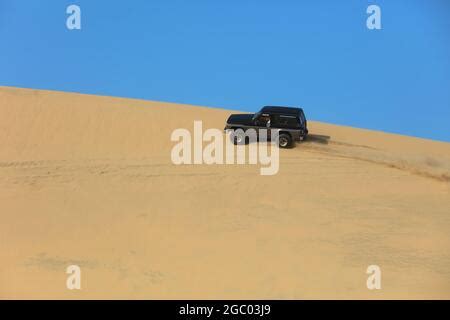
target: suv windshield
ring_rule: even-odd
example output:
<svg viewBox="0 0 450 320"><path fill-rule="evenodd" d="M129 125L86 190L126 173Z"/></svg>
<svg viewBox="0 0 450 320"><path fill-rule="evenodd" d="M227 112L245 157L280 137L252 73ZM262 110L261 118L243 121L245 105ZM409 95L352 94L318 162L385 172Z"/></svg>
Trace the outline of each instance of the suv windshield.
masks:
<svg viewBox="0 0 450 320"><path fill-rule="evenodd" d="M260 111L256 113L255 113L253 117L252 118L253 122L254 121L261 115L261 111Z"/></svg>

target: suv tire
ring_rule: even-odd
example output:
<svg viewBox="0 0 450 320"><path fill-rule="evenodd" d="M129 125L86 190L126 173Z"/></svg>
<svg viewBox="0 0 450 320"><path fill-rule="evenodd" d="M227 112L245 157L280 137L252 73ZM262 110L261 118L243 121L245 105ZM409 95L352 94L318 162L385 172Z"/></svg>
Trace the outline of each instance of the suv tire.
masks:
<svg viewBox="0 0 450 320"><path fill-rule="evenodd" d="M278 139L278 143L280 148L290 148L292 145L292 138L289 134L283 133L279 135Z"/></svg>
<svg viewBox="0 0 450 320"><path fill-rule="evenodd" d="M244 131L243 133L242 130L236 131L238 130L234 130L234 132L232 136L231 135L232 140L235 145L243 145L247 144L247 138Z"/></svg>

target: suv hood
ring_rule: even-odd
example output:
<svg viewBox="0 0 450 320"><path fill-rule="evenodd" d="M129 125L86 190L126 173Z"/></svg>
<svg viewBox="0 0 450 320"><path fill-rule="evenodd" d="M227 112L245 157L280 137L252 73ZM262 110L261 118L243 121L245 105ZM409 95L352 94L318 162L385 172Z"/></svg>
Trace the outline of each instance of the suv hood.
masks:
<svg viewBox="0 0 450 320"><path fill-rule="evenodd" d="M227 124L231 124L248 125L253 125L252 119L253 119L254 114L234 114L230 115L227 121Z"/></svg>

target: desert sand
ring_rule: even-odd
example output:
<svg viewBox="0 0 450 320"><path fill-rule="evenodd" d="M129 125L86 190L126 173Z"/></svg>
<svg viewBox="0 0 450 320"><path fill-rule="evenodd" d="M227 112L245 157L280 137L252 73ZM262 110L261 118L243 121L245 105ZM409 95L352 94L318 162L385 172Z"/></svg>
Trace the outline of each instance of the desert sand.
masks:
<svg viewBox="0 0 450 320"><path fill-rule="evenodd" d="M38 90L0 87L0 298L5 299L110 299L126 298L133 299L395 299L450 299L450 144L434 141L309 121L310 139L292 149L280 150L280 172L273 176L260 176L258 165L173 165L169 154L175 143L170 140L171 132L178 127L192 130L194 120L202 120L205 128L223 128L226 119L232 111L186 105ZM80 266L82 273L82 290L67 290L66 285L66 267L72 264ZM366 268L374 264L382 268L381 290L368 290Z"/></svg>

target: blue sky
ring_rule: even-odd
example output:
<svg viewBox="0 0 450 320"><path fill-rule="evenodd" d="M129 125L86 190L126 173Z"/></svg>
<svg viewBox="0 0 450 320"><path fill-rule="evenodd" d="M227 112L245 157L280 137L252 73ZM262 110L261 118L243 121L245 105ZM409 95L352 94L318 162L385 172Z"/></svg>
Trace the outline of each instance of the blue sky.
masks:
<svg viewBox="0 0 450 320"><path fill-rule="evenodd" d="M264 105L281 105L302 106L310 119L441 140L450 142L450 1L444 0L356 0L340 1L196 0L185 1L161 0L108 1L104 0L53 1L0 0L0 85L46 89L128 97L255 111ZM80 5L82 14L82 29L69 31L66 27L66 7L71 4ZM382 30L369 30L366 26L368 4L380 5Z"/></svg>

